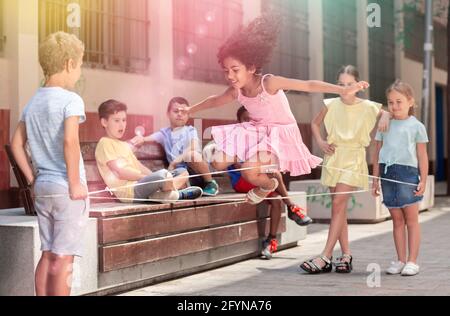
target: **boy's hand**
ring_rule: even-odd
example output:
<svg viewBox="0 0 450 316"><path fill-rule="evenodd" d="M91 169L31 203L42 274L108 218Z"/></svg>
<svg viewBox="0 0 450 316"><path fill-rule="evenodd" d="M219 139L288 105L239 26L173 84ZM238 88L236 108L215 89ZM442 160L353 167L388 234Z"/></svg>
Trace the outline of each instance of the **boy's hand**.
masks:
<svg viewBox="0 0 450 316"><path fill-rule="evenodd" d="M335 146L331 144L327 144L329 143L323 140L319 143L319 146L324 153L328 155L333 155L335 151Z"/></svg>
<svg viewBox="0 0 450 316"><path fill-rule="evenodd" d="M79 184L69 185L69 193L71 200L84 200L87 198L88 194L87 188L83 185L81 183L77 183Z"/></svg>
<svg viewBox="0 0 450 316"><path fill-rule="evenodd" d="M416 190L415 192L415 196L423 196L426 188L426 183L423 181L421 181L418 185Z"/></svg>
<svg viewBox="0 0 450 316"><path fill-rule="evenodd" d="M145 140L143 136L139 135L138 135L134 137L130 140L130 142L133 146L138 147L142 146L145 142Z"/></svg>
<svg viewBox="0 0 450 316"><path fill-rule="evenodd" d="M27 179L27 184L29 188L30 186L30 188L34 186L35 180L35 178L33 177L29 179Z"/></svg>
<svg viewBox="0 0 450 316"><path fill-rule="evenodd" d="M363 90L367 89L370 86L368 82L362 81L355 83L349 87L346 87L343 94L346 95L350 95L355 94L360 91Z"/></svg>
<svg viewBox="0 0 450 316"><path fill-rule="evenodd" d="M372 192L371 192L373 197L377 197L380 196L380 188L379 181L378 179L374 179L372 185Z"/></svg>
<svg viewBox="0 0 450 316"><path fill-rule="evenodd" d="M172 163L170 163L167 170L170 171L172 171L176 169L176 164Z"/></svg>
<svg viewBox="0 0 450 316"><path fill-rule="evenodd" d="M35 196L34 191L35 179L35 178L34 177L32 178L27 180L27 185L30 192L31 196L34 200Z"/></svg>

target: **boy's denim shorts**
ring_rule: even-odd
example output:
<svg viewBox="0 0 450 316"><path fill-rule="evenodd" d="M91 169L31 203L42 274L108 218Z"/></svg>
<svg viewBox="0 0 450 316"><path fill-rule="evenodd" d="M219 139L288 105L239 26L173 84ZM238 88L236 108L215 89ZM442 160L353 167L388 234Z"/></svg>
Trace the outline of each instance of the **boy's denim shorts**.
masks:
<svg viewBox="0 0 450 316"><path fill-rule="evenodd" d="M416 185L401 184L389 181L381 180L381 185L383 196L383 204L388 208L401 208L418 203L424 198L420 196L415 196L415 192L420 181L419 178L419 171L416 167L395 164L388 167L384 164L380 164L380 174L382 178L414 184Z"/></svg>
<svg viewBox="0 0 450 316"><path fill-rule="evenodd" d="M41 251L48 251L56 255L73 256L82 257L83 252L84 234L89 215L89 199L83 200L71 200L68 194L68 188L58 184L47 182L37 182L34 187L34 192L37 197L35 199L35 206L37 214L41 244ZM42 196L51 196L58 195L54 197L39 197Z"/></svg>

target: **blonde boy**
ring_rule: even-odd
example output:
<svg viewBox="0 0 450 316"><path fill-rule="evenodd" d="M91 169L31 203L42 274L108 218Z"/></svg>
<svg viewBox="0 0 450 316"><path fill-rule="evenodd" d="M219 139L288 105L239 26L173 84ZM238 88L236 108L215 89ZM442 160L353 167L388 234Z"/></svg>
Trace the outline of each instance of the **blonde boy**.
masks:
<svg viewBox="0 0 450 316"><path fill-rule="evenodd" d="M25 108L12 140L12 150L19 166L25 175L30 185L33 185L35 194L35 206L38 216L42 255L35 273L35 287L37 296L58 295L70 295L72 280L72 269L74 256L82 256L83 231L88 217L89 203L87 193L85 172L79 144L79 124L85 121L84 103L80 96L71 91L80 77L84 50L84 45L76 36L62 32L57 32L47 37L39 48L39 61L45 76L45 85L36 92ZM28 161L25 146L28 141L34 170Z"/></svg>

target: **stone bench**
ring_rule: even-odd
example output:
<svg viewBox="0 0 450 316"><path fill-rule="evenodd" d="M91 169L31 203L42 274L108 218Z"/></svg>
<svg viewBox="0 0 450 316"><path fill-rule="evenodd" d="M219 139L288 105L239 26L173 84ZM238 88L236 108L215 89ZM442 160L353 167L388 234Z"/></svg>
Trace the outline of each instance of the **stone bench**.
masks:
<svg viewBox="0 0 450 316"><path fill-rule="evenodd" d="M224 193L215 197L213 202L210 198L203 198L193 201L185 201L174 203L124 203L112 201L99 203L93 198L90 216L96 218L98 223L99 263L99 272L106 272L165 259L176 256L257 239L267 235L269 227L268 212L257 212L257 208L246 203L220 201L221 196L227 199L243 199L243 195ZM105 185L97 169L95 158L95 149L96 143L83 143L81 148L86 170L89 192L105 189ZM153 171L163 168L167 165L165 161L165 155L161 146L155 143L149 143L139 148L135 156L146 166ZM230 192L230 187L226 185L227 181L220 181L222 185L222 191ZM283 217L280 227L280 233L285 231L285 217ZM109 193L103 192L103 198L110 198Z"/></svg>
<svg viewBox="0 0 450 316"><path fill-rule="evenodd" d="M80 274L79 282L74 280L73 294L110 294L186 275L255 257L259 255L262 240L269 232L269 212L265 203L255 206L242 202L245 195L232 193L227 176L217 177L222 193L213 199L201 198L197 200L163 204L147 203L122 203L113 199L107 192L95 196L102 196L103 200L91 199L90 222L86 239L88 253L75 268L75 276ZM3 281L3 271L8 271L10 282L4 283L0 290L0 295L30 295L34 292L31 266L36 266L40 250L37 221L35 217L26 216L22 208L9 214L0 214L0 237L9 234L13 225L17 235L29 230L30 237L26 240L14 238L14 233L9 239L8 245L0 247L0 257L14 257L14 260L0 260L0 276ZM95 142L88 142L81 145L90 192L102 190L106 187L101 178L95 163ZM290 220L286 221L285 211L279 226L280 249L296 246L298 241L306 237L306 228L297 226ZM136 154L139 160L150 169L157 170L167 166L163 150L159 144L150 143L141 147ZM12 262L27 261L26 287L8 291L14 283L25 276L19 272L20 265L11 266ZM304 197L296 195L292 199L302 207L307 203Z"/></svg>

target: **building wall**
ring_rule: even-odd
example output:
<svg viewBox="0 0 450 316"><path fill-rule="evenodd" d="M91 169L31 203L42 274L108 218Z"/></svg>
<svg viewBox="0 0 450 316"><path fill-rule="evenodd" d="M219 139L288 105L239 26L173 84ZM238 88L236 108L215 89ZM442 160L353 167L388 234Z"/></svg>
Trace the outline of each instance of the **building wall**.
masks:
<svg viewBox="0 0 450 316"><path fill-rule="evenodd" d="M417 107L416 110L416 116L421 119L422 86L423 64L407 58L404 58L402 66L402 72L400 78L401 78L412 86L414 90ZM431 109L429 135L430 139L429 152L430 160L436 160L436 146L434 141L436 137L436 132L435 128L436 124L436 115L435 87L436 85L447 86L447 73L440 69L434 67L432 71L432 101L430 105Z"/></svg>
<svg viewBox="0 0 450 316"><path fill-rule="evenodd" d="M226 87L222 85L174 79L173 72L172 2L165 0L151 0L148 10L151 22L149 38L149 47L151 62L148 74L141 75L87 68L83 67L83 76L79 92L85 101L87 113L95 114L100 103L111 98L118 99L128 104L130 114L152 117L153 121L149 126L156 130L168 124L165 112L168 101L174 96L184 96L192 103L198 102L212 94L221 93ZM38 19L37 0L19 0L15 1L5 1L3 30L8 39L0 56L0 109L10 110L2 113L3 119L9 115L10 131L14 129L20 114L27 101L38 87L43 79L37 59L38 35ZM323 47L322 0L309 0L310 52L310 79L323 80ZM299 123L310 123L315 114L323 107L321 94L307 94L287 93L294 115ZM400 78L405 78L415 88L417 100L421 100L422 64L405 58L400 48L398 48L397 73ZM368 77L367 31L365 30L364 5L358 4L358 29L362 30L358 34L358 65L364 77ZM197 118L233 120L239 104L233 103L223 107L195 114ZM243 0L244 23L249 22L261 13L261 0ZM437 84L446 85L446 71L435 69L433 73L433 79ZM312 150L317 156L322 154L314 143ZM432 141L430 156L434 160L435 149ZM431 117L434 125L434 98ZM431 128L431 138L434 138L434 128ZM10 138L11 132L3 138ZM395 0L400 4L403 0Z"/></svg>
<svg viewBox="0 0 450 316"><path fill-rule="evenodd" d="M226 89L226 85L211 84L193 81L174 79L173 74L173 57L172 22L172 7L170 1L152 1L149 8L152 24L150 34L150 51L151 63L148 75L135 75L118 72L98 70L86 68L83 69L83 82L81 91L79 91L86 103L86 110L94 113L101 102L110 98L116 98L128 104L130 113L152 115L155 119L155 130L168 124L165 112L169 100L174 96L182 96L187 98L193 105L211 95L221 93ZM293 112L300 124L310 122L311 114L310 97L306 95L289 94ZM220 112L220 118L227 119L234 119L238 104L235 102L229 105L195 114L199 118L217 118ZM244 5L244 21L249 21L259 15L260 9L260 0L245 0Z"/></svg>
<svg viewBox="0 0 450 316"><path fill-rule="evenodd" d="M12 82L9 73L9 64L8 60L4 58L0 58L0 88L1 86L0 93L0 109L10 109L11 101L11 92L10 94Z"/></svg>
<svg viewBox="0 0 450 316"><path fill-rule="evenodd" d="M193 104L202 100L210 95L223 92L226 86L192 81L175 79L173 75L173 60L172 17L172 8L171 1L150 1L149 12L151 23L149 46L150 52L151 64L147 75L139 75L85 68L83 70L83 82L81 91L79 91L86 103L86 111L95 112L100 103L111 98L116 98L126 103L129 107L129 113L150 115L154 116L155 130L167 126L166 108L170 99L175 96L182 96L186 98ZM237 103L225 107L219 109L211 110L196 114L198 118L217 118L218 111L221 118L230 119L235 118L235 112L238 107ZM253 18L251 13L255 12L254 8L260 1L245 1L246 18Z"/></svg>

